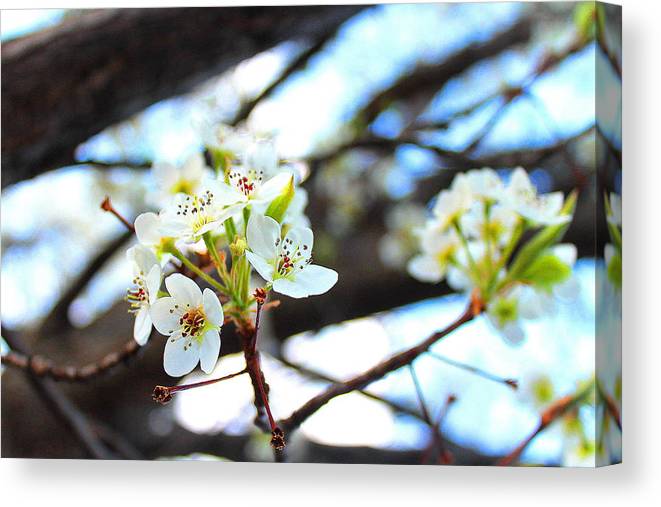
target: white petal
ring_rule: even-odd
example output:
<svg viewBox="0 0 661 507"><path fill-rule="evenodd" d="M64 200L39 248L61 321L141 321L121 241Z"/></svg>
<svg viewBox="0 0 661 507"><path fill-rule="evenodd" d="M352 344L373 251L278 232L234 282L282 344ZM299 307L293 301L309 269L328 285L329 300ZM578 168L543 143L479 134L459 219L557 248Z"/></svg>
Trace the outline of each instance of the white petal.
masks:
<svg viewBox="0 0 661 507"><path fill-rule="evenodd" d="M138 311L134 324L134 338L137 343L142 346L148 341L152 328L152 320L150 316L150 312L148 306L144 306Z"/></svg>
<svg viewBox="0 0 661 507"><path fill-rule="evenodd" d="M425 255L418 255L409 261L407 268L410 275L419 280L420 281L433 283L441 281L445 274L444 270L441 267L440 263L436 261L433 257Z"/></svg>
<svg viewBox="0 0 661 507"><path fill-rule="evenodd" d="M500 329L501 336L505 339L505 341L511 345L520 345L525 339L525 333L518 321L507 323L504 327Z"/></svg>
<svg viewBox="0 0 661 507"><path fill-rule="evenodd" d="M179 377L190 373L195 367L199 361L200 357L200 348L197 340L188 340L181 337L177 339L173 338L168 338L165 346L164 355L164 368L167 374L174 377Z"/></svg>
<svg viewBox="0 0 661 507"><path fill-rule="evenodd" d="M224 318L222 307L216 294L210 288L205 288L203 294L203 303L204 311L207 321L214 326L222 326Z"/></svg>
<svg viewBox="0 0 661 507"><path fill-rule="evenodd" d="M214 329L210 329L203 337L199 353L200 361L202 370L207 374L212 373L218 359L221 343L218 330Z"/></svg>
<svg viewBox="0 0 661 507"><path fill-rule="evenodd" d="M175 298L176 302L181 306L189 305L192 307L199 307L202 301L202 293L198 285L191 279L179 273L174 273L166 278L165 283L167 289L171 296Z"/></svg>
<svg viewBox="0 0 661 507"><path fill-rule="evenodd" d="M275 292L295 298L303 298L309 296L309 294L305 287L298 283L294 281L283 278L279 278L273 282L273 289Z"/></svg>
<svg viewBox="0 0 661 507"><path fill-rule="evenodd" d="M149 272L154 265L159 264L157 257L151 249L141 244L139 244L132 247L127 250L127 257L134 265L134 273L144 276Z"/></svg>
<svg viewBox="0 0 661 507"><path fill-rule="evenodd" d="M214 182L207 185L208 189L214 194L214 204L218 204L220 206L229 206L241 202L246 202L247 200L244 194L240 192L234 187L223 182Z"/></svg>
<svg viewBox="0 0 661 507"><path fill-rule="evenodd" d="M200 179L203 175L206 164L203 155L199 152L195 152L186 159L181 170L181 176L185 179L189 181L196 181Z"/></svg>
<svg viewBox="0 0 661 507"><path fill-rule="evenodd" d="M276 242L280 237L280 226L277 221L272 218L253 212L250 217L247 227L247 239L248 245L254 253L266 259L275 259L277 255Z"/></svg>
<svg viewBox="0 0 661 507"><path fill-rule="evenodd" d="M158 296L158 292L160 288L161 282L162 273L160 264L153 265L148 273L146 279L146 286L150 304L153 304L156 300Z"/></svg>
<svg viewBox="0 0 661 507"><path fill-rule="evenodd" d="M282 172L265 182L257 191L254 197L255 200L270 201L280 194L284 188L288 185L292 176L290 173Z"/></svg>
<svg viewBox="0 0 661 507"><path fill-rule="evenodd" d="M310 258L312 251L314 239L312 230L307 227L292 228L286 235L285 240L290 240L292 244L293 250L299 247L299 254L305 259Z"/></svg>
<svg viewBox="0 0 661 507"><path fill-rule="evenodd" d="M259 274L262 278L268 282L273 281L274 267L267 260L260 256L246 250L245 254L248 260L253 267Z"/></svg>
<svg viewBox="0 0 661 507"><path fill-rule="evenodd" d="M179 328L179 319L183 313L182 308L175 308L176 302L173 297L164 297L156 300L150 307L150 313L153 324L160 333L167 336Z"/></svg>
<svg viewBox="0 0 661 507"><path fill-rule="evenodd" d="M331 269L316 265L309 265L295 274L295 281L307 290L308 295L317 295L325 293L333 287L338 282L338 273Z"/></svg>
<svg viewBox="0 0 661 507"><path fill-rule="evenodd" d="M138 215L135 220L134 225L137 237L140 243L147 245L152 245L157 243L161 240L161 235L159 230L160 222L158 215L152 212L149 212Z"/></svg>

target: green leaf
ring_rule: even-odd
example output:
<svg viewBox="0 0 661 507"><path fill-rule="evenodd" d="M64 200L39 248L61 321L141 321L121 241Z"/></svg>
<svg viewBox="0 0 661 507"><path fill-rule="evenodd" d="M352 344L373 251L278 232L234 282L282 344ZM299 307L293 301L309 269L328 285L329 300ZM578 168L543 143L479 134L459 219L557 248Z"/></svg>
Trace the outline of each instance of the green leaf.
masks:
<svg viewBox="0 0 661 507"><path fill-rule="evenodd" d="M271 202L264 215L271 217L279 223L281 223L287 210L295 195L294 179L293 174L288 183L280 195L279 195Z"/></svg>
<svg viewBox="0 0 661 507"><path fill-rule="evenodd" d="M611 259L607 267L607 275L609 280L618 288L622 288L622 258L620 253L618 251Z"/></svg>
<svg viewBox="0 0 661 507"><path fill-rule="evenodd" d="M542 229L523 246L513 261L506 278L506 282L521 278L521 276L536 259L541 253L561 240L569 226L571 221L561 224L548 226ZM576 205L577 196L577 192L573 191L567 198L560 214L572 216Z"/></svg>
<svg viewBox="0 0 661 507"><path fill-rule="evenodd" d="M532 262L524 272L519 279L532 284L542 289L549 290L555 285L567 280L571 275L571 268L557 257L551 254L546 254L538 257Z"/></svg>

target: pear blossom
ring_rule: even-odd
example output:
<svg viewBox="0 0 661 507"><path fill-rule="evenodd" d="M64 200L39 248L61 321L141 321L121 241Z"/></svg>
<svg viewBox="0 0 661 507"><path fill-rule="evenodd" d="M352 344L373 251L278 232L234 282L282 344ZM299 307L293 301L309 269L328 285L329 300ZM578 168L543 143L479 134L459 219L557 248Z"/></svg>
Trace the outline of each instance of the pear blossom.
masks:
<svg viewBox="0 0 661 507"><path fill-rule="evenodd" d="M460 246L459 240L455 232L451 230L441 234L436 233L434 225L418 231L422 252L410 260L408 264L408 272L415 278L421 281L428 282L439 282L445 277L447 270L457 251Z"/></svg>
<svg viewBox="0 0 661 507"><path fill-rule="evenodd" d="M488 210L486 209L487 205L484 201L477 201L461 218L462 231L470 238L484 241L493 245L504 246L509 242L515 227L519 221L519 215L507 207L497 203L489 206Z"/></svg>
<svg viewBox="0 0 661 507"><path fill-rule="evenodd" d="M137 245L128 249L127 256L133 267L134 276L133 281L135 287L128 290L126 298L130 305L129 313L135 313L134 332L134 338L139 345L144 345L150 336L152 328L152 320L150 314L151 305L156 301L161 283L162 273L160 264L155 254L147 247L143 245Z"/></svg>
<svg viewBox="0 0 661 507"><path fill-rule="evenodd" d="M227 171L227 183L221 184L218 188L219 196L226 204L234 206L234 212L239 211L246 206L252 204L264 204L268 203L278 196L293 179L293 174L286 172L282 172L265 181L265 173L263 168L240 165L233 165Z"/></svg>
<svg viewBox="0 0 661 507"><path fill-rule="evenodd" d="M502 198L505 188L501 179L493 169L489 168L470 170L466 174L466 180L469 188L474 197L495 201Z"/></svg>
<svg viewBox="0 0 661 507"><path fill-rule="evenodd" d="M313 233L311 229L304 227L295 227L289 230L284 238L281 237L281 226L276 220L253 212L248 222L247 229L247 240L250 251L246 251L247 259L255 269L272 287L274 291L295 298L301 298L324 293L334 286L338 278L338 274L333 270L320 266L311 264L311 258L313 242Z"/></svg>
<svg viewBox="0 0 661 507"><path fill-rule="evenodd" d="M515 211L535 225L551 225L567 223L572 217L561 213L564 202L563 192L555 192L539 195L525 170L517 167L513 172L503 198L501 202Z"/></svg>
<svg viewBox="0 0 661 507"><path fill-rule="evenodd" d="M441 191L437 199L432 211L435 218L438 222L439 229L442 233L446 229L465 212L470 208L473 202L473 197L467 177L463 174L459 174L454 178L451 188Z"/></svg>
<svg viewBox="0 0 661 507"><path fill-rule="evenodd" d="M170 296L161 298L154 302L151 307L151 316L155 327L162 334L168 336L164 352L164 367L167 374L174 377L186 375L200 363L202 370L206 373L211 373L217 361L220 349L220 332L224 318L222 307L216 294L208 288L202 292L196 282L176 272L165 279L165 284Z"/></svg>
<svg viewBox="0 0 661 507"><path fill-rule="evenodd" d="M177 193L194 194L198 191L208 170L203 156L200 152L190 155L180 167L167 162L157 162L152 167L152 172L159 195L164 200Z"/></svg>
<svg viewBox="0 0 661 507"><path fill-rule="evenodd" d="M221 189L222 185L215 182L208 182L205 189L202 193L193 195L177 194L172 203L161 215L161 224L160 229L163 234L192 243L197 242L204 233L219 229L227 219L241 209L225 199L226 193Z"/></svg>

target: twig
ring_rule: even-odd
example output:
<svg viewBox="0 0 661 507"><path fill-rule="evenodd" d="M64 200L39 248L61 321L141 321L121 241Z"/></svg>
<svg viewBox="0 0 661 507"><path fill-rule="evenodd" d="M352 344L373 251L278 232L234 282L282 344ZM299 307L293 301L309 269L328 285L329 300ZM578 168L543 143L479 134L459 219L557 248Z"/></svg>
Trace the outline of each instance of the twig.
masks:
<svg viewBox="0 0 661 507"><path fill-rule="evenodd" d="M450 394L446 399L444 404L440 409L434 424L434 429L439 436L438 449L441 464L449 464L454 460L452 453L446 448L445 443L442 437L442 425L446 418L450 408L456 401L456 397L454 394ZM429 462L430 457L435 454L434 443L433 440L430 445L423 455L422 463Z"/></svg>
<svg viewBox="0 0 661 507"><path fill-rule="evenodd" d="M24 370L37 377L47 377L56 381L75 382L87 381L108 372L120 363L126 363L142 349L133 339L123 345L118 351L114 351L106 355L98 361L81 367L69 366L58 366L49 359L39 355L27 355L15 350L10 351L1 357L2 364Z"/></svg>
<svg viewBox="0 0 661 507"><path fill-rule="evenodd" d="M111 201L109 196L106 196L102 202L100 206L102 210L112 213L130 232L135 232L134 226L115 209Z"/></svg>
<svg viewBox="0 0 661 507"><path fill-rule="evenodd" d="M600 382L596 382L596 386L598 395L604 402L606 408L608 412L611 416L615 422L619 430L622 431L622 427L620 411L615 401L603 388Z"/></svg>
<svg viewBox="0 0 661 507"><path fill-rule="evenodd" d="M434 344L464 324L472 320L475 316L471 304L460 317L444 329L433 334L418 345L394 355L365 372L345 382L331 386L323 392L312 398L288 417L280 422L280 426L286 431L291 431L299 427L301 423L327 403L336 397L365 387L371 383L382 378L391 372L411 363L420 355L425 352Z"/></svg>
<svg viewBox="0 0 661 507"><path fill-rule="evenodd" d="M540 420L535 430L527 437L511 452L496 462L497 466L508 466L515 462L531 442L543 431L554 422L563 416L581 402L589 395L594 386L594 382L590 384L573 395L565 396L555 401L545 410L540 415Z"/></svg>
<svg viewBox="0 0 661 507"><path fill-rule="evenodd" d="M391 408L396 411L416 418L425 423L427 422L423 414L418 411L409 408L394 401L371 392L364 389L355 390L366 397L379 402ZM306 376L334 384L341 384L342 381L305 366L292 362L282 357L278 357L278 361L287 366Z"/></svg>
<svg viewBox="0 0 661 507"><path fill-rule="evenodd" d="M515 390L518 389L518 381L515 379L500 377L471 365L459 362L431 351L429 351L428 355L438 360L454 367L462 369L486 379L499 383L504 384Z"/></svg>
<svg viewBox="0 0 661 507"><path fill-rule="evenodd" d="M152 396L153 400L160 404L166 404L172 400L173 395L178 392L200 387L211 385L216 383L234 378L248 372L247 367L242 370L219 378L187 384L172 386L162 386L158 385L154 388Z"/></svg>
<svg viewBox="0 0 661 507"><path fill-rule="evenodd" d="M413 363L410 363L408 367L415 389L421 411L422 411L424 420L432 431L432 441L430 445L432 449L436 447L442 448L443 446L442 437L431 417L425 400L422 388L414 368ZM427 462L427 456L423 454L422 461L423 464Z"/></svg>

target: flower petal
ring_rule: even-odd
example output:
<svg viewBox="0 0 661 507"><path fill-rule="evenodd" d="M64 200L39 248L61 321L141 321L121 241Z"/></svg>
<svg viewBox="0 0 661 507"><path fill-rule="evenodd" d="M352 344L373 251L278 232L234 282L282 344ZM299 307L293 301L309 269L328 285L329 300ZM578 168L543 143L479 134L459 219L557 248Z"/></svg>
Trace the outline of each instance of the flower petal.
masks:
<svg viewBox="0 0 661 507"><path fill-rule="evenodd" d="M179 319L183 313L182 308L175 308L176 302L173 297L164 297L156 300L150 307L150 314L155 328L162 334L168 336L174 332L179 328Z"/></svg>
<svg viewBox="0 0 661 507"><path fill-rule="evenodd" d="M224 318L223 309L217 296L210 288L205 288L203 292L203 304L205 316L207 321L214 326L222 326Z"/></svg>
<svg viewBox="0 0 661 507"><path fill-rule="evenodd" d="M270 201L280 194L285 187L289 184L292 174L288 172L282 172L268 180L259 188L255 194L254 199L262 201Z"/></svg>
<svg viewBox="0 0 661 507"><path fill-rule="evenodd" d="M211 329L206 332L202 338L202 342L200 346L199 355L202 370L207 374L212 373L218 359L221 343L218 329Z"/></svg>
<svg viewBox="0 0 661 507"><path fill-rule="evenodd" d="M309 259L311 256L314 239L312 229L305 227L298 227L290 230L285 237L285 241L290 240L294 250L298 247L298 254L300 255L305 259Z"/></svg>
<svg viewBox="0 0 661 507"><path fill-rule="evenodd" d="M149 304L153 304L158 297L158 292L160 288L162 276L162 272L160 264L157 263L150 269L145 280L149 299Z"/></svg>
<svg viewBox="0 0 661 507"><path fill-rule="evenodd" d="M295 298L301 298L308 297L309 294L305 287L295 281L290 280L285 278L279 278L273 282L273 290L281 294Z"/></svg>
<svg viewBox="0 0 661 507"><path fill-rule="evenodd" d="M202 301L202 293L198 285L191 279L179 273L174 273L166 278L165 284L170 295L175 298L176 302L181 306L199 307Z"/></svg>
<svg viewBox="0 0 661 507"><path fill-rule="evenodd" d="M248 222L246 234L248 245L254 253L268 260L274 259L277 255L276 242L280 237L280 226L277 221L270 217L267 217L258 213L252 213Z"/></svg>
<svg viewBox="0 0 661 507"><path fill-rule="evenodd" d="M145 345L150 335L152 328L152 321L149 308L147 306L143 306L138 312L134 323L134 340L141 346Z"/></svg>
<svg viewBox="0 0 661 507"><path fill-rule="evenodd" d="M262 278L268 282L272 282L274 274L274 268L267 260L260 256L252 252L246 251L245 254L248 260L253 267L259 274Z"/></svg>
<svg viewBox="0 0 661 507"><path fill-rule="evenodd" d="M200 357L200 346L196 340L189 340L181 337L175 338L170 337L166 343L164 353L164 368L167 374L173 377L179 377L190 373L195 367L199 361Z"/></svg>
<svg viewBox="0 0 661 507"><path fill-rule="evenodd" d="M309 265L296 274L293 280L283 278L275 280L273 284L273 290L282 294L295 298L300 298L314 295L318 295L326 292L335 285L338 279L338 274L334 270L320 266L314 265Z"/></svg>
<svg viewBox="0 0 661 507"><path fill-rule="evenodd" d="M445 274L445 271L439 262L431 256L425 255L418 255L409 261L407 268L410 275L419 280L419 281L433 283L441 281Z"/></svg>
<svg viewBox="0 0 661 507"><path fill-rule="evenodd" d="M134 224L136 235L140 243L147 245L152 245L157 243L161 240L161 235L159 230L160 224L159 216L152 212L139 214L136 218Z"/></svg>

